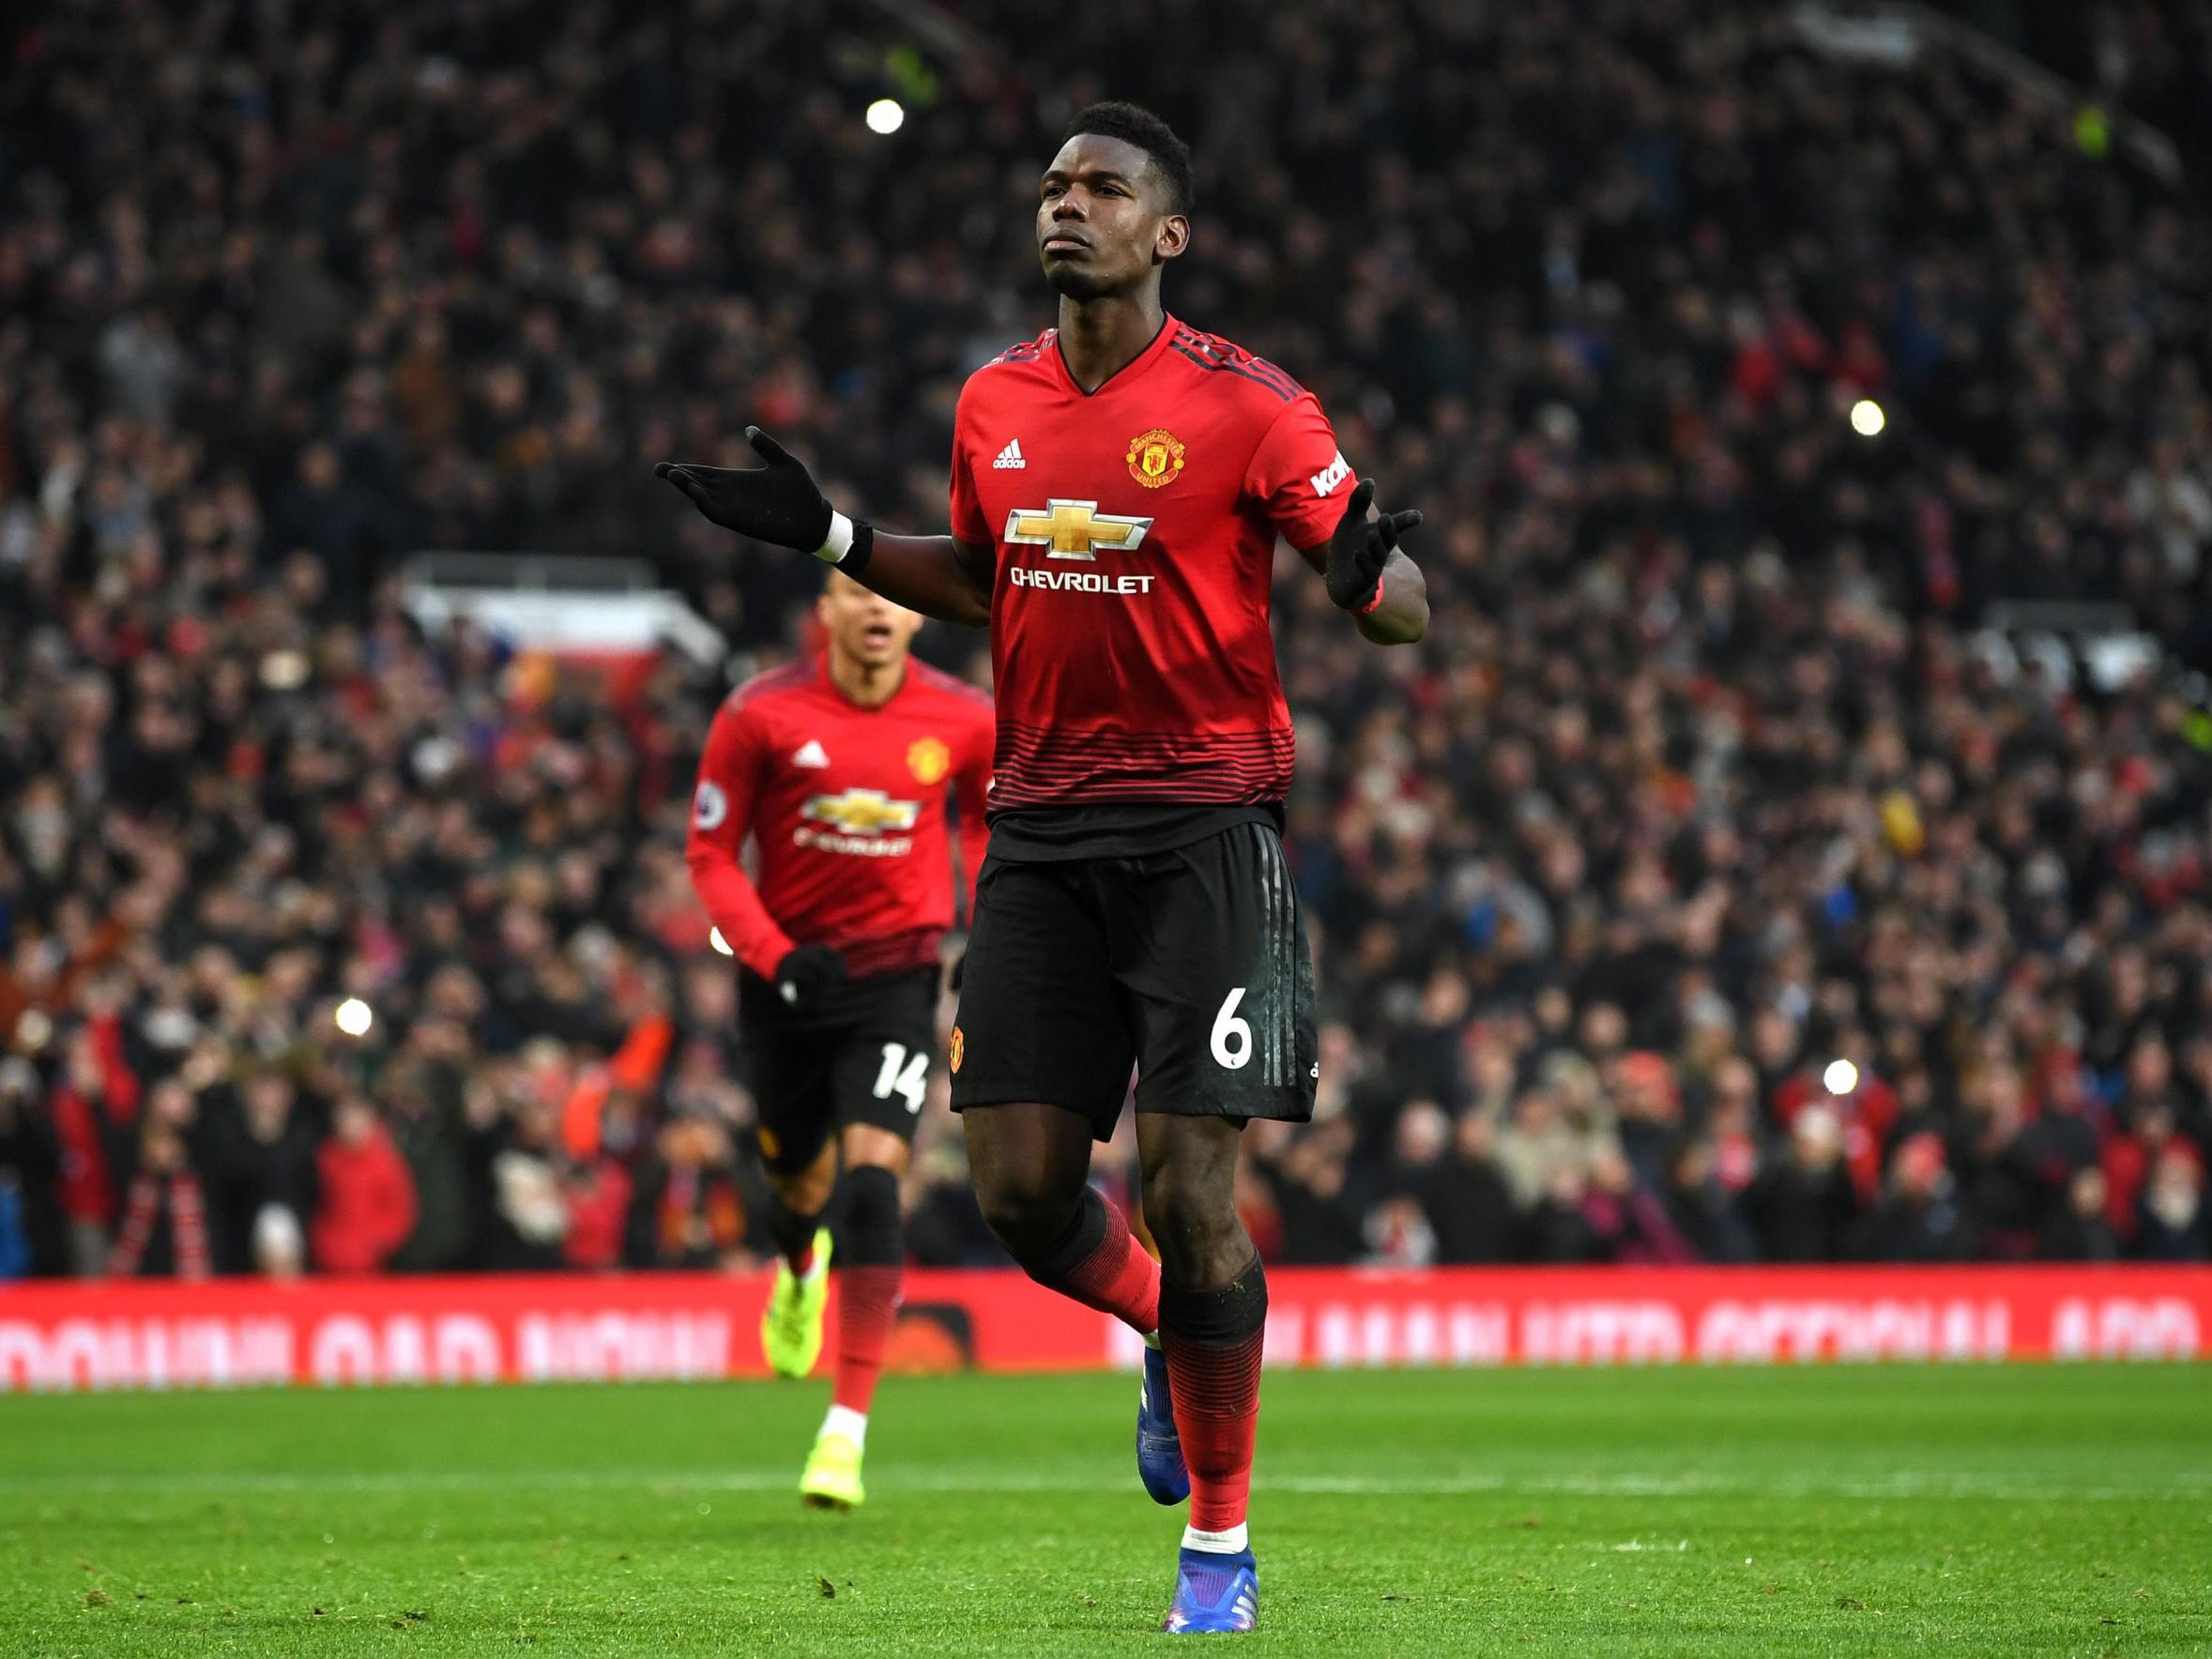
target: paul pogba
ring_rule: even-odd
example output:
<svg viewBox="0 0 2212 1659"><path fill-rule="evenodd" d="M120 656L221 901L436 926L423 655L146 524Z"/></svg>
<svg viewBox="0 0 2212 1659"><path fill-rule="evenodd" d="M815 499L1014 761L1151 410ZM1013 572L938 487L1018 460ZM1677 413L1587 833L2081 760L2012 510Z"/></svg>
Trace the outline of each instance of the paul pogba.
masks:
<svg viewBox="0 0 2212 1659"><path fill-rule="evenodd" d="M1269 630L1271 574L1278 538L1300 551L1363 636L1382 645L1418 641L1428 619L1423 577L1399 546L1419 512L1373 513L1374 482L1355 478L1317 400L1275 365L1174 318L1162 305L1163 273L1191 242L1190 151L1161 118L1134 105L1109 101L1076 114L1040 180L1034 236L1045 278L1058 295L1058 324L976 371L955 412L948 537L893 536L831 508L803 465L755 427L746 436L766 464L739 470L664 463L657 469L719 525L821 558L900 605L991 631L997 727L989 841L948 1059L981 1209L1008 1251L1037 1282L1124 1320L1148 1339L1137 1435L1140 1479L1155 1500L1190 1505L1166 1629L1177 1633L1253 1629L1259 1594L1246 1522L1268 1293L1261 1265L1231 1201L1239 1135L1249 1119L1309 1119L1318 1078L1312 976L1299 901L1280 840L1294 743ZM1088 1184L1091 1142L1109 1137L1129 1093L1133 1068L1143 1208L1161 1256L1155 1266L1115 1207Z"/></svg>

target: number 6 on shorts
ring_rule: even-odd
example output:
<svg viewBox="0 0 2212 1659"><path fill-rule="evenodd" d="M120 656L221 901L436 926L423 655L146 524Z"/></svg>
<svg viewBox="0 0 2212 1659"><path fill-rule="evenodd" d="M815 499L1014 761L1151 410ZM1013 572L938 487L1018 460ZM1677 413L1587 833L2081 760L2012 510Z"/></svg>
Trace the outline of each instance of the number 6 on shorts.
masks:
<svg viewBox="0 0 2212 1659"><path fill-rule="evenodd" d="M1215 1061L1225 1069L1237 1070L1246 1065L1252 1055L1252 1033L1250 1025L1236 1013L1248 987L1237 986L1230 991L1217 1013L1211 1031L1211 1052Z"/></svg>

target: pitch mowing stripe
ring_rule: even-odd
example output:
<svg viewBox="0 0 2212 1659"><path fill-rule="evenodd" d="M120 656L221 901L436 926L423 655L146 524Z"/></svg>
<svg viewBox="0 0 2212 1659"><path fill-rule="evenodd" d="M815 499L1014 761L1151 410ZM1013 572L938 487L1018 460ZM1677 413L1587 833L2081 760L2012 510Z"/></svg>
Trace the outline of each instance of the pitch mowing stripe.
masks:
<svg viewBox="0 0 2212 1659"><path fill-rule="evenodd" d="M1925 1472L1860 1480L1761 1480L1697 1475L1515 1476L1481 1473L1411 1478L1311 1475L1270 1476L1255 1471L1255 1488L1290 1495L1472 1496L1489 1493L1596 1498L1729 1496L1869 1499L1931 1498L2043 1502L2212 1499L2212 1477L2141 1486L2072 1486L2020 1481L2016 1477L1968 1472ZM795 1492L796 1480L788 1471L740 1470L708 1474L679 1470L640 1469L594 1471L430 1471L420 1474L189 1473L171 1475L97 1473L0 1477L0 1493L59 1498L99 1495L349 1493L403 1495L419 1492L493 1493L505 1491ZM878 1474L885 1492L1118 1495L1133 1488L1128 1478L1097 1479L1095 1469L967 1475L922 1470Z"/></svg>

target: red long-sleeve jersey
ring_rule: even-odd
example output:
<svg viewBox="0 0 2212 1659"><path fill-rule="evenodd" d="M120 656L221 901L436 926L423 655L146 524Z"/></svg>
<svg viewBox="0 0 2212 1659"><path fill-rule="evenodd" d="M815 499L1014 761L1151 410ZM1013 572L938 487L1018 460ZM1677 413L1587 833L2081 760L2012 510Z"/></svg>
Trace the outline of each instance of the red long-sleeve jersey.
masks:
<svg viewBox="0 0 2212 1659"><path fill-rule="evenodd" d="M713 925L745 966L765 978L796 944L826 944L838 950L856 977L932 964L954 912L946 796L953 795L969 897L986 846L985 810L995 731L988 693L911 659L894 694L874 708L855 704L831 679L822 654L751 679L732 693L715 716L703 754L687 849L694 884ZM749 834L757 845L756 880L742 868L742 848Z"/></svg>

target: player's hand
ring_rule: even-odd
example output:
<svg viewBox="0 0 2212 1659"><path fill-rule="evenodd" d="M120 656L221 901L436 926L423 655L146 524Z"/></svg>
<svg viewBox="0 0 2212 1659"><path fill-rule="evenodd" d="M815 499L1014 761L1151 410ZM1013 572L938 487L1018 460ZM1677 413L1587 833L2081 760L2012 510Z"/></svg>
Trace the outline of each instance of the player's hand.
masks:
<svg viewBox="0 0 2212 1659"><path fill-rule="evenodd" d="M725 528L760 540L813 555L823 548L829 538L834 511L805 467L758 427L747 426L744 436L766 464L761 467L729 468L662 462L653 470L686 495L708 519Z"/></svg>
<svg viewBox="0 0 2212 1659"><path fill-rule="evenodd" d="M778 962L774 975L779 996L785 1004L801 1012L817 1010L831 993L846 982L847 975L844 960L837 951L824 944L796 946Z"/></svg>
<svg viewBox="0 0 2212 1659"><path fill-rule="evenodd" d="M1346 510L1328 547L1324 580L1333 603L1358 615L1372 609L1379 600L1381 574L1390 556L1405 535L1424 522L1418 510L1381 514L1370 522L1368 513L1376 490L1372 479L1361 479L1346 503Z"/></svg>

